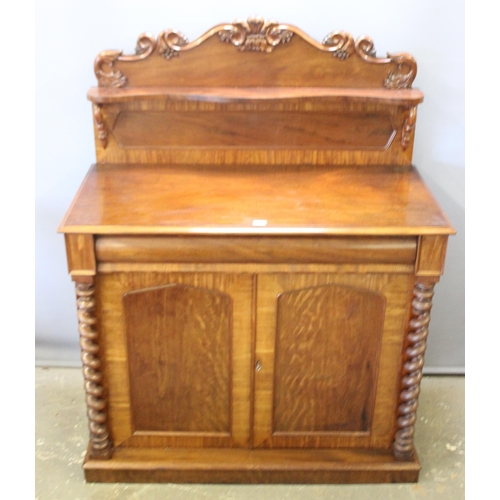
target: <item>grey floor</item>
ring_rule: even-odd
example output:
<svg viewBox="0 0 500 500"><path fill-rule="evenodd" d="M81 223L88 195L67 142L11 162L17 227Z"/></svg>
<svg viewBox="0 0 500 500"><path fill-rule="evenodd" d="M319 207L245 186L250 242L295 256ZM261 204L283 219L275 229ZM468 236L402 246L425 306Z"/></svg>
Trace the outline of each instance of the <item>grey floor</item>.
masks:
<svg viewBox="0 0 500 500"><path fill-rule="evenodd" d="M100 500L164 499L179 500L191 499L216 500L271 500L338 499L373 500L451 499L459 500L464 498L464 377L444 376L423 377L415 440L422 468L418 484L357 485L205 485L169 484L86 484L81 467L87 444L87 425L80 369L68 368L36 368L36 499L81 500L85 499Z"/></svg>

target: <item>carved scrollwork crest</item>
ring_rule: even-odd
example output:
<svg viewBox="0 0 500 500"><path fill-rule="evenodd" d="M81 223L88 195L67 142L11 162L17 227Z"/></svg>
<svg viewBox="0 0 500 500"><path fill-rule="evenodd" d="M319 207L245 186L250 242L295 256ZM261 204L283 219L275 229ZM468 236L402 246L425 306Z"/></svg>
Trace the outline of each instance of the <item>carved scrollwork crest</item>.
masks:
<svg viewBox="0 0 500 500"><path fill-rule="evenodd" d="M372 38L364 36L357 39L355 45L356 53L366 62L374 64L384 64L393 63L397 64L397 71L389 71L389 75L385 78L383 83L385 88L392 89L405 89L410 88L415 78L417 70L417 64L413 57L409 54L405 53L391 54L387 54L387 58L377 58Z"/></svg>
<svg viewBox="0 0 500 500"><path fill-rule="evenodd" d="M166 59L170 59L178 56L181 48L189 44L188 39L182 34L176 31L171 30L161 32L158 38L158 50L160 54Z"/></svg>
<svg viewBox="0 0 500 500"><path fill-rule="evenodd" d="M102 51L96 58L94 65L95 74L97 78L99 87L124 87L127 83L127 79L121 71L113 69L115 61L122 55L121 51L108 50L106 51Z"/></svg>
<svg viewBox="0 0 500 500"><path fill-rule="evenodd" d="M276 21L269 21L265 22L262 18L252 17L245 21L239 20L230 25L225 26L218 33L220 40L226 43L231 43L237 47L242 51L251 51L270 52L278 45L288 43L293 36L293 32L287 29L285 25L281 25Z"/></svg>
<svg viewBox="0 0 500 500"><path fill-rule="evenodd" d="M327 35L323 40L323 45L331 52L333 56L341 60L347 59L354 51L354 42L352 36L348 33L341 31L336 31Z"/></svg>
<svg viewBox="0 0 500 500"><path fill-rule="evenodd" d="M295 35L322 52L330 52L333 57L343 61L355 54L367 63L390 65L390 70L381 83L386 89L410 89L416 75L417 65L412 56L406 53L389 54L384 58L377 57L373 42L368 36L359 37L355 42L349 33L342 31L331 32L320 43L295 26L287 24L281 24L274 20L266 21L259 17L251 17L246 20L237 20L230 24L219 24L191 42L180 32L173 30L162 31L157 39L146 33L139 36L135 55L124 55L121 51L109 50L101 52L97 57L94 64L95 73L100 87L125 87L128 83L127 77L115 66L115 62L131 62L147 59L158 47L158 55L170 61L184 52L195 48L211 37L217 35L222 42L233 45L241 51L270 53L279 45L288 44Z"/></svg>
<svg viewBox="0 0 500 500"><path fill-rule="evenodd" d="M405 53L391 55L387 54L390 60L398 65L397 71L389 73L388 77L384 81L384 86L389 89L400 89L411 88L411 87L416 75L417 67L416 62L412 56Z"/></svg>
<svg viewBox="0 0 500 500"><path fill-rule="evenodd" d="M116 61L121 61L128 62L141 60L146 58L156 49L156 41L154 37L147 33L142 33L138 39L134 55L123 55L123 51L109 50L101 52L96 58L94 64L94 69L98 82L99 87L125 87L128 82L127 77L120 71L115 69L114 65Z"/></svg>

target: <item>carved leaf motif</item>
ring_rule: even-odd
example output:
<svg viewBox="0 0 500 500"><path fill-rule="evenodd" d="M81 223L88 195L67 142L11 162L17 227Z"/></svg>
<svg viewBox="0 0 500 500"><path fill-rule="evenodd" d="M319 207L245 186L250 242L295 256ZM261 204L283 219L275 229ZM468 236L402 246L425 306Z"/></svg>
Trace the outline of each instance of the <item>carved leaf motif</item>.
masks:
<svg viewBox="0 0 500 500"><path fill-rule="evenodd" d="M281 43L286 43L290 42L291 38L292 38L293 34L291 31L283 30L277 30L277 35Z"/></svg>
<svg viewBox="0 0 500 500"><path fill-rule="evenodd" d="M398 65L397 71L391 71L388 76L384 81L384 87L391 89L406 89L411 87L416 75L417 67L415 60L408 54L398 54L392 55L388 54L389 59Z"/></svg>
<svg viewBox="0 0 500 500"><path fill-rule="evenodd" d="M328 50L332 52L332 56L337 58L341 60L345 60L352 54L354 49L354 45L353 40L351 35L345 32L340 31L336 31L329 34L324 38L323 43L324 46L328 47Z"/></svg>
<svg viewBox="0 0 500 500"><path fill-rule="evenodd" d="M261 34L263 31L264 24L264 20L261 18L249 18L248 21L247 21L250 33L255 34Z"/></svg>
<svg viewBox="0 0 500 500"><path fill-rule="evenodd" d="M101 52L97 57L94 63L94 69L99 87L113 87L118 88L125 87L128 83L127 77L119 70L114 70L114 65L116 61L120 61L129 62L141 60L147 58L153 52L156 47L156 41L153 36L147 33L142 33L138 39L134 55L123 55L122 51L109 50Z"/></svg>
<svg viewBox="0 0 500 500"><path fill-rule="evenodd" d="M99 54L96 59L94 65L95 74L97 78L99 87L115 87L117 88L127 86L127 78L118 69L117 71L113 70L113 66L116 60L122 55L122 51L114 51L110 50L108 51L104 51Z"/></svg>
<svg viewBox="0 0 500 500"><path fill-rule="evenodd" d="M416 125L416 107L412 107L408 117L405 121L403 125L402 131L401 144L404 151L407 148L409 144Z"/></svg>
<svg viewBox="0 0 500 500"><path fill-rule="evenodd" d="M410 88L415 77L417 68L415 61L411 55L404 53L392 55L388 54L386 58L377 57L373 42L368 36L359 37L355 42L350 34L342 31L336 31L327 35L321 44L293 25L281 24L273 20L265 22L261 17L252 17L245 20L238 20L230 24L222 24L215 26L192 42L179 32L171 30L161 32L156 41L152 35L145 33L138 38L135 55L124 55L119 51L104 51L98 55L94 64L95 72L100 87L124 87L128 85L127 77L119 70L114 67L116 62L132 62L144 59L150 56L158 45L158 53L167 60L177 57L181 52L193 49L214 35L218 35L220 40L225 43L231 43L241 51L272 52L277 45L289 43L295 34L315 48L324 52L330 52L332 56L340 60L346 60L354 53L367 63L389 65L390 69L387 76L380 84L389 89L405 89Z"/></svg>
<svg viewBox="0 0 500 500"><path fill-rule="evenodd" d="M363 59L368 62L377 62L376 52L373 41L370 37L365 36L359 38L356 42L355 47L358 54Z"/></svg>
<svg viewBox="0 0 500 500"><path fill-rule="evenodd" d="M158 37L158 50L161 56L168 60L178 56L179 54L180 47L186 46L188 43L188 39L182 34L178 32L172 30L168 30L161 33Z"/></svg>
<svg viewBox="0 0 500 500"><path fill-rule="evenodd" d="M219 37L221 41L227 43L231 43L233 34L233 32L229 30L224 30L219 32Z"/></svg>
<svg viewBox="0 0 500 500"><path fill-rule="evenodd" d="M103 116L102 111L102 107L98 104L93 103L93 111L94 119L98 133L98 139L102 145L103 149L106 149L108 142L108 134L105 122Z"/></svg>
<svg viewBox="0 0 500 500"><path fill-rule="evenodd" d="M231 25L219 31L218 34L221 41L227 43L231 43L237 47L242 51L249 51L270 52L278 45L290 42L293 32L283 28L275 21L269 21L265 23L262 18L250 18L246 21L236 21Z"/></svg>
<svg viewBox="0 0 500 500"><path fill-rule="evenodd" d="M413 57L406 53L392 54L387 54L387 58L377 58L373 42L370 37L359 37L355 44L355 49L358 55L364 60L369 63L378 64L388 64L393 63L397 64L397 69L390 71L387 77L383 82L385 88L392 89L410 89L416 76L417 66Z"/></svg>

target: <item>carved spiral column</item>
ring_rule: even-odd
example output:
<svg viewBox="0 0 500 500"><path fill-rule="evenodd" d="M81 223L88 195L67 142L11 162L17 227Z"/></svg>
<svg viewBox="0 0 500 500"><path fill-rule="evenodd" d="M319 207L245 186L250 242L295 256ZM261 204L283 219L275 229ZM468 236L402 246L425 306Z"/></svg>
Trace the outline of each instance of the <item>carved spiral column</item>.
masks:
<svg viewBox="0 0 500 500"><path fill-rule="evenodd" d="M412 309L402 374L401 390L398 409L397 428L393 447L395 458L399 460L413 460L413 442L419 393L426 346L426 339L428 335L428 325L430 321L430 313L434 291L435 281L416 281L413 293Z"/></svg>
<svg viewBox="0 0 500 500"><path fill-rule="evenodd" d="M108 459L112 454L112 444L107 422L107 403L105 390L102 384L103 376L101 370L101 363L99 356L98 333L95 326L96 320L94 312L95 307L94 290L94 285L86 283L77 283L76 288L80 341L82 356L85 393L86 393L87 414L89 423L90 439L89 458Z"/></svg>

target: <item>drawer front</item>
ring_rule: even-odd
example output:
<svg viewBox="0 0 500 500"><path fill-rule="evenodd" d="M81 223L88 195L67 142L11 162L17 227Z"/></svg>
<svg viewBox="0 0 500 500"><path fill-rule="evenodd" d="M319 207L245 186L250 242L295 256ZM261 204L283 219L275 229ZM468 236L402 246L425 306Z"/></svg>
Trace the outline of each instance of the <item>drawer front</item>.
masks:
<svg viewBox="0 0 500 500"><path fill-rule="evenodd" d="M316 263L378 263L411 264L415 262L418 240L414 237L349 237L253 236L216 237L208 236L99 236L96 239L96 258L99 263L160 263L164 262L181 263Z"/></svg>

